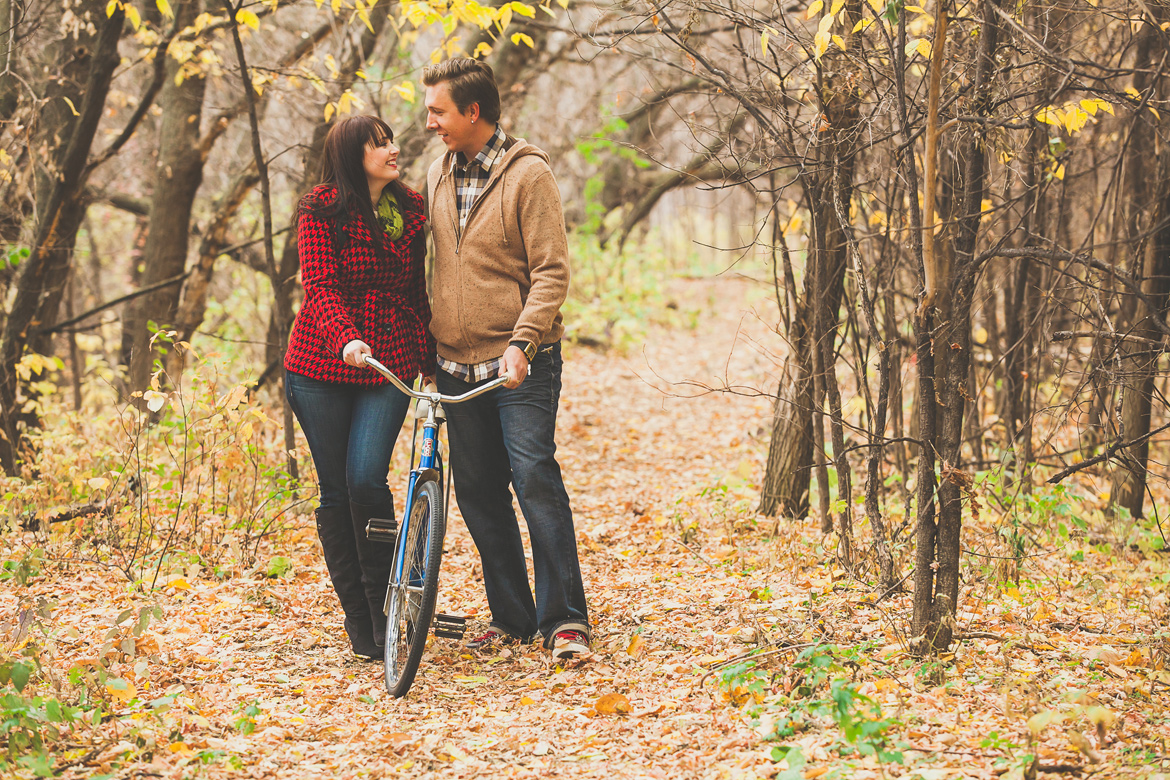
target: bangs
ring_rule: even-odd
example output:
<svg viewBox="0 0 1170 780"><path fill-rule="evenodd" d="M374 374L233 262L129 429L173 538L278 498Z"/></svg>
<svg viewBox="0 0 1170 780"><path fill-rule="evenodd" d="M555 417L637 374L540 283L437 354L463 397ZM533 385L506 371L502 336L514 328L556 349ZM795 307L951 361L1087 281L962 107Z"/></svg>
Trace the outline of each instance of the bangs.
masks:
<svg viewBox="0 0 1170 780"><path fill-rule="evenodd" d="M366 129L367 136L365 145L369 145L380 146L385 140L393 143L394 137L392 129L382 120L374 117L369 117Z"/></svg>

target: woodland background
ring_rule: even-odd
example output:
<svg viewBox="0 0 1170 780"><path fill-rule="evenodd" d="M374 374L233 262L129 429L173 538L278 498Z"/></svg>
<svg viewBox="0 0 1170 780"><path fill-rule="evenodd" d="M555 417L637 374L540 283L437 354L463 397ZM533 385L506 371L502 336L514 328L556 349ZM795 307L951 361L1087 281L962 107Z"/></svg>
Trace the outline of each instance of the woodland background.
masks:
<svg viewBox="0 0 1170 780"><path fill-rule="evenodd" d="M581 721L609 720L609 740L628 732L625 772L736 776L1036 776L1037 772L1146 776L1167 765L1166 447L1170 268L1170 4L1166 0L944 1L921 7L899 1L520 3L268 0L253 2L0 1L0 476L3 768L23 776L101 772L108 776L295 773L307 750L341 741L390 763L352 766L323 747L314 766L331 776L410 772L541 774L571 752L546 730L566 707ZM399 705L378 697L377 675L346 662L327 634L328 600L308 520L314 494L310 457L282 400L280 356L301 296L292 208L318 178L321 144L332 120L354 112L377 113L393 126L407 183L420 187L439 146L425 133L420 67L459 54L490 61L504 94L504 128L550 151L569 221L574 280L566 312L570 358L590 370L567 378L562 443L599 630L598 653L571 669L549 669L536 649L490 665L437 644L425 664L448 668ZM464 720L449 681L476 690L484 711L529 707L501 742L449 742ZM454 608L477 614L474 551L456 529L445 570ZM615 754L585 768L600 740L576 751L569 772L606 774ZM341 714L361 730L290 728ZM273 680L295 692L277 705L257 693ZM329 689L328 711L288 702ZM703 714L704 732L662 748ZM515 697L503 679L548 692ZM390 485L408 468L400 445Z"/></svg>

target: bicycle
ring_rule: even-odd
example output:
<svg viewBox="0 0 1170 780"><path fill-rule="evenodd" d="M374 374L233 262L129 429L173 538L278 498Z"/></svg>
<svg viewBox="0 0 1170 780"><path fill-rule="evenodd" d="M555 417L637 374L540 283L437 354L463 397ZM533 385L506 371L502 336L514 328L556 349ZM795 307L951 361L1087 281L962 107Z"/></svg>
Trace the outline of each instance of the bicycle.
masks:
<svg viewBox="0 0 1170 780"><path fill-rule="evenodd" d="M436 392L415 391L401 381L373 357L365 355L365 363L386 377L402 392L420 402L420 413L416 415L410 462L415 465L410 471L401 523L395 528L392 520L371 519L366 529L367 538L395 543L394 559L383 609L387 617L384 660L386 690L394 697L404 697L414 681L432 624L437 637L461 639L466 627L466 618L435 613L440 567L446 528L444 484L449 488L439 447L438 431L445 420L441 404L467 401L502 385L508 377L504 376L459 396L446 396ZM424 411L426 416L418 462L415 461L419 418Z"/></svg>

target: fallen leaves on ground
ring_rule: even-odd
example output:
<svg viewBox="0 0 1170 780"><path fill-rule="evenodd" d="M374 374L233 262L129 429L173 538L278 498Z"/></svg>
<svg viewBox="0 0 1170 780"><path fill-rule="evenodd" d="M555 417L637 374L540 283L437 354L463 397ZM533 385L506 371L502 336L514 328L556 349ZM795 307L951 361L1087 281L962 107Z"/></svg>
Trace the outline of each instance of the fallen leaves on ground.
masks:
<svg viewBox="0 0 1170 780"><path fill-rule="evenodd" d="M429 648L413 690L401 701L384 694L381 664L355 661L345 642L338 610L307 516L261 548L261 561L281 556L281 578L255 573L218 580L196 571L143 596L106 568L61 564L0 595L5 617L41 599L52 599L50 679L107 667L111 680L103 690L110 723L56 758L62 777L381 777L401 774L431 777L727 778L802 777L1022 778L1048 766L1075 775L1150 777L1167 766L1166 561L1121 550L1087 547L1080 563L1060 554L1032 559L1027 577L1007 588L976 558L966 567L957 631L966 638L931 671L904 653L911 604L906 593L884 599L840 570L815 521L778 521L754 514L772 414L769 395L777 383L776 335L747 309L762 295L744 281L715 281L720 304L694 330L654 331L641 352L625 357L568 349L560 423L560 457L574 506L583 571L595 630L593 655L557 665L538 644L483 656L441 639ZM885 764L842 745L838 724L810 717L778 735L807 681L785 647L865 647L848 684L890 719L906 765ZM474 546L454 511L445 550L439 612L471 616L470 635L486 626L488 612ZM132 636L116 619L157 602L163 615ZM405 474L408 447L398 446L391 485ZM733 680L736 662L760 673ZM988 510L973 535L989 534ZM702 392L729 382L737 392Z"/></svg>

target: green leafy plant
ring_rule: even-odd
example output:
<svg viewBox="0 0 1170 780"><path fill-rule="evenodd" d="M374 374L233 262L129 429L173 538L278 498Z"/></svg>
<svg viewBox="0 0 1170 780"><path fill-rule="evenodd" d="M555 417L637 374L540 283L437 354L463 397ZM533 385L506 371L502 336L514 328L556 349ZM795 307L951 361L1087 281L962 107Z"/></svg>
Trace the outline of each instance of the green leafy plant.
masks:
<svg viewBox="0 0 1170 780"><path fill-rule="evenodd" d="M833 726L839 731L833 748L843 759L853 755L876 757L880 763L903 763L903 755L892 736L902 724L883 713L880 704L860 692L852 673L848 678L841 675L847 671L857 672L865 660L864 648L817 645L802 651L791 664L783 680L763 666L762 659L749 659L721 670L719 679L731 702L749 709L760 724L766 719L772 723L770 739L781 740L811 728ZM798 777L805 758L796 746L782 744L771 751L773 761L786 761L789 768L780 777Z"/></svg>
<svg viewBox="0 0 1170 780"><path fill-rule="evenodd" d="M257 724L257 718L263 713L257 702L252 702L246 705L240 705L234 712L239 716L234 723L234 727L240 734L249 735L255 731Z"/></svg>
<svg viewBox="0 0 1170 780"><path fill-rule="evenodd" d="M25 586L34 578L40 574L44 556L43 550L39 548L33 548L24 554L19 560L15 559L7 560L0 564L0 581L13 580L20 586Z"/></svg>

